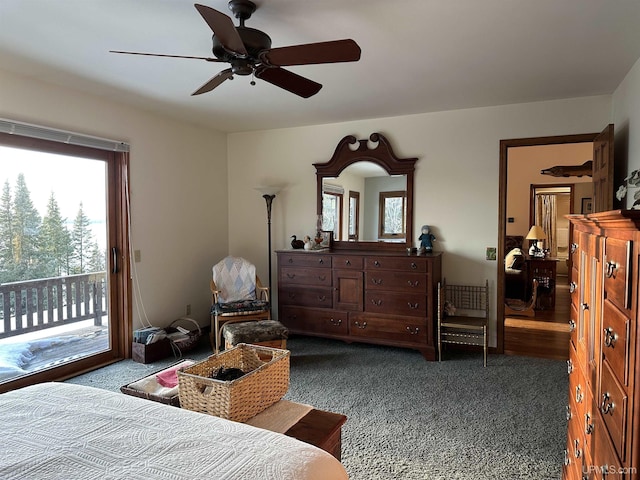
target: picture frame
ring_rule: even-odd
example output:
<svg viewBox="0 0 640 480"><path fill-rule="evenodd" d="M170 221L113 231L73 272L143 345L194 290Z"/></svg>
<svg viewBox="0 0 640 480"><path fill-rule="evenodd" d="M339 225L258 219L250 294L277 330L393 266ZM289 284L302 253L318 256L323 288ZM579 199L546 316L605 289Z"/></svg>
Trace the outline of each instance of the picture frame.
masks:
<svg viewBox="0 0 640 480"><path fill-rule="evenodd" d="M592 213L592 198L590 197L583 197L581 200L581 214L588 214Z"/></svg>
<svg viewBox="0 0 640 480"><path fill-rule="evenodd" d="M320 248L331 248L333 241L333 231L321 230L320 232L322 239L321 243L320 244Z"/></svg>

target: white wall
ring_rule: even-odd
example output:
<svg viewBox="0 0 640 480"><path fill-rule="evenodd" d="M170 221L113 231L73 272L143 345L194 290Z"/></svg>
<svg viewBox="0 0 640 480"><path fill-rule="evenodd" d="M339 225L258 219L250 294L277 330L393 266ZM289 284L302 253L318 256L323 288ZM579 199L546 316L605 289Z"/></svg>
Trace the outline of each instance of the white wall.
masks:
<svg viewBox="0 0 640 480"><path fill-rule="evenodd" d="M228 216L227 189L226 135L158 116L76 91L0 71L2 94L0 98L0 117L55 128L124 141L131 145L130 172L132 249L141 250L141 262L135 265L138 278L133 291L140 292L149 320L155 325L164 326L184 314L186 304L192 304L192 316L203 325L208 325L210 304L209 285L212 264L228 252L227 220ZM134 302L134 328L140 327L140 319Z"/></svg>
<svg viewBox="0 0 640 480"><path fill-rule="evenodd" d="M622 182L622 179L631 171L640 168L640 59L639 59L613 94L612 105L612 115L615 126L615 163L617 180L614 189L615 191ZM633 194L636 190L632 189L623 201L624 208L631 208L633 201Z"/></svg>
<svg viewBox="0 0 640 480"><path fill-rule="evenodd" d="M254 258L263 279L267 277L266 220L264 202L252 186L277 183L286 187L273 202L273 249L288 248L290 235L314 230L316 218L316 182L314 162L325 162L331 157L338 142L347 134L366 139L373 132L383 133L390 141L399 157L417 157L414 202L414 225L430 224L436 238L435 249L446 252L443 258L444 274L450 282L482 283L487 277L495 299L497 269L496 261L485 261L485 247L497 246L499 145L501 139L599 132L610 121L610 95L583 98L442 112L408 116L376 119L317 126L230 134L228 138L229 182L229 252ZM495 323L495 300L491 313ZM491 328L494 336L491 344L495 345L495 328ZM420 231L414 231L415 244Z"/></svg>

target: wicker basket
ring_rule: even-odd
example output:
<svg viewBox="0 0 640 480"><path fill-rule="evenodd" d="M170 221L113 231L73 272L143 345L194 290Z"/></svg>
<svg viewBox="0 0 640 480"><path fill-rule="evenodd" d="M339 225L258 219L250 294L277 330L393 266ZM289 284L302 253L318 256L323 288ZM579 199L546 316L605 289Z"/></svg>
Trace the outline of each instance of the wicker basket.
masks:
<svg viewBox="0 0 640 480"><path fill-rule="evenodd" d="M254 416L280 400L289 388L289 351L241 343L232 348L178 372L180 404L182 408L217 416L234 421L243 422ZM248 373L233 381L221 381L210 378L213 372L222 366L238 368ZM268 358L266 362L259 358Z"/></svg>

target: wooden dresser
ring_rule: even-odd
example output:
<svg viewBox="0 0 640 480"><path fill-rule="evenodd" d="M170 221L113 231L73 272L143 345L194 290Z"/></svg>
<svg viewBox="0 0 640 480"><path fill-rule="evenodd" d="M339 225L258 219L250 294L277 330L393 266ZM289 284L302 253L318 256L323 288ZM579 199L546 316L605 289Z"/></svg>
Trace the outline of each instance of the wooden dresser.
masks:
<svg viewBox="0 0 640 480"><path fill-rule="evenodd" d="M434 327L437 304L437 285L441 278L441 253L411 256L394 253L353 250L319 251L287 250L278 252L278 319L294 333L417 349L429 360L435 360Z"/></svg>
<svg viewBox="0 0 640 480"><path fill-rule="evenodd" d="M569 216L574 231L571 252L573 264L571 283L571 333L568 365L569 379L569 397L567 409L568 429L563 479L616 479L639 480L640 458L640 364L638 329L638 295L640 264L640 211L613 211L581 216Z"/></svg>

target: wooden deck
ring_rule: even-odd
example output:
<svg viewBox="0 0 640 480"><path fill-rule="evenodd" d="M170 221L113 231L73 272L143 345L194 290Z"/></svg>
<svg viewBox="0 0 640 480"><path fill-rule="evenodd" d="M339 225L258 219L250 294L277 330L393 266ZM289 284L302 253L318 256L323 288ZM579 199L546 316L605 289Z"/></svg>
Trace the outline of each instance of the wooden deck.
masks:
<svg viewBox="0 0 640 480"><path fill-rule="evenodd" d="M570 297L569 288L566 282L566 277L559 277L556 287L556 301L554 310L546 310L536 311L535 317L505 317L504 326L505 330L504 345L505 353L512 355L521 355L564 360L568 358L570 306Z"/></svg>

